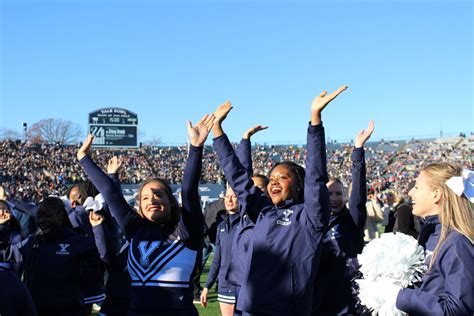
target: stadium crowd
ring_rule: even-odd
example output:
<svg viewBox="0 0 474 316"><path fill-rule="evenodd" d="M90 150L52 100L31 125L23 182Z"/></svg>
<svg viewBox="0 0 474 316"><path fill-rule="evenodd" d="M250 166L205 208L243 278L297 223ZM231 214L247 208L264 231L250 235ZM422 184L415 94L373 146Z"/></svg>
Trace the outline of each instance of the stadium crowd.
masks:
<svg viewBox="0 0 474 316"><path fill-rule="evenodd" d="M0 182L12 195L37 202L50 195L63 195L70 185L86 180L84 172L75 162L75 153L78 147L71 145L45 144L35 144L9 140L0 142ZM468 168L473 168L473 148L465 146L454 147L453 144L431 141L415 140L404 143L400 142L388 146L383 142L372 142L367 145L367 177L369 190L380 192L389 187L398 188L406 197L409 190L409 184L413 182L416 176L416 169L439 160L459 163ZM95 150L94 155L98 160L99 165L105 166L108 159L117 153L124 160L120 180L124 184L136 184L150 177L155 176L166 179L172 184L180 184L183 174L183 168L187 155L187 146L161 147L145 147L139 149L121 151ZM306 154L304 146L288 145L257 145L252 148L253 167L256 173L266 174L276 162L287 160L303 165ZM346 186L350 183L350 161L347 154L350 144L328 145L328 170L330 175L337 175ZM204 151L201 183L223 183L224 179L215 153L211 147L206 146Z"/></svg>

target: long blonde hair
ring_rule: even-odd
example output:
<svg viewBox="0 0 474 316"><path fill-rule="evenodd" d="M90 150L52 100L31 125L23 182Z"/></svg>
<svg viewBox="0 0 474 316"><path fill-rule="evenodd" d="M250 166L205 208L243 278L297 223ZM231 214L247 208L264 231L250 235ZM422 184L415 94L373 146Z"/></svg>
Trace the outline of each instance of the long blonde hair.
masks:
<svg viewBox="0 0 474 316"><path fill-rule="evenodd" d="M462 175L462 166L452 163L433 163L422 169L430 178L431 185L433 189L438 189L442 192L441 205L441 211L439 216L442 227L440 237L434 250L430 263L430 267L432 266L440 249L448 234L449 230L455 230L467 238L474 244L474 211L473 204L469 201L465 195L458 196L446 185L446 181L452 177Z"/></svg>

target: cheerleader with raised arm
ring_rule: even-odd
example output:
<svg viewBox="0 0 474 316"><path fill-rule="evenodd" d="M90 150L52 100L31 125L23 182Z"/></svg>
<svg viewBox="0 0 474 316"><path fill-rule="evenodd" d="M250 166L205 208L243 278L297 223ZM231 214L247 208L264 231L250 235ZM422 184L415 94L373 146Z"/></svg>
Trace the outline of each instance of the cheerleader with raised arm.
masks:
<svg viewBox="0 0 474 316"><path fill-rule="evenodd" d="M326 163L326 154L324 130L321 120L321 111L346 88L345 86L328 95L324 92L313 101L311 108L311 121L308 127L306 169L292 162L283 162L274 166L269 173L268 197L254 185L253 181L237 158L230 142L220 126L231 109L231 102L226 102L215 112L216 120L213 130L214 136L214 146L227 179L239 200L246 204L246 213L255 224L245 262L245 270L237 305L238 309L243 311L245 315L310 315L315 272L319 261L320 245L327 227L329 214L328 193L326 185L328 179Z"/></svg>
<svg viewBox="0 0 474 316"><path fill-rule="evenodd" d="M203 146L213 123L213 115L206 115L194 126L188 121L188 135L191 144L182 182L182 208L177 202L168 183L162 179L151 179L144 182L139 191L139 209L137 214L124 198L118 185L99 168L88 155L94 138L90 134L78 152L77 156L87 175L101 193L108 204L111 212L124 232L129 242L128 270L131 277L131 298L128 315L197 315L197 311L193 304L192 274L198 259L197 253L201 250L203 235L203 216L198 191L199 178L201 174Z"/></svg>

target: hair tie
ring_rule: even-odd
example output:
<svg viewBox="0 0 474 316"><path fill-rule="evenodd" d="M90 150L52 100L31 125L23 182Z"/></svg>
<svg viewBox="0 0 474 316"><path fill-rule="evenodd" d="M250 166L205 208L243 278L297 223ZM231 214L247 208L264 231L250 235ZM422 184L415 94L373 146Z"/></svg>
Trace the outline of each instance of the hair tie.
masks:
<svg viewBox="0 0 474 316"><path fill-rule="evenodd" d="M452 177L446 181L446 185L457 195L460 196L465 195L471 203L474 203L474 171L467 169L463 169L461 176L456 176Z"/></svg>

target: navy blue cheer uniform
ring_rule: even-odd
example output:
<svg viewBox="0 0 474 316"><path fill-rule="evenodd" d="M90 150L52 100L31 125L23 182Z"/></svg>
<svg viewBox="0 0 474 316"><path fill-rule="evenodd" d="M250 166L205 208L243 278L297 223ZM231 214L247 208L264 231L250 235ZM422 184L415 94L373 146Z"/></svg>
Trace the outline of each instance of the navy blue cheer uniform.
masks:
<svg viewBox="0 0 474 316"><path fill-rule="evenodd" d="M259 189L254 186L253 182L239 161L226 135L214 139L214 146L227 179L240 201L245 201L246 211L250 218L256 217L256 225L252 233L245 265L244 277L236 308L247 313L259 315L310 315L315 273L320 254L320 245L328 223L329 213L328 190L326 186L328 179L326 164L326 156L324 128L320 125L308 127L307 142L306 174L304 182L304 190L305 202L297 203L291 199L286 201L280 206L274 206L270 199Z"/></svg>
<svg viewBox="0 0 474 316"><path fill-rule="evenodd" d="M366 183L366 168L363 148L354 148L352 154L352 189L349 202L349 209L345 206L339 213L330 215L328 230L323 241L320 267L317 273L312 315L330 315L355 314L356 297L352 294L351 281L358 266L356 256L361 253L364 245L364 230L367 214L365 205L367 200Z"/></svg>
<svg viewBox="0 0 474 316"><path fill-rule="evenodd" d="M440 249L432 266L423 277L420 284L412 288L407 288L400 291L397 297L396 307L410 315L474 315L474 245L465 236L454 230L450 230ZM429 254L433 251L440 237L441 227L438 216L427 216L423 221L419 237L423 236L426 229L430 230L430 235L423 241ZM431 255L427 259L429 264Z"/></svg>
<svg viewBox="0 0 474 316"><path fill-rule="evenodd" d="M190 146L189 156L186 165L182 182L182 216L177 226L171 233L167 233L168 229L141 217L126 202L119 187L87 155L80 161L87 175L103 196L116 220L123 230L129 242L128 270L130 274L132 288L129 315L197 315L197 311L193 304L193 298L192 275L197 263L197 253L202 247L203 232L202 228L204 222L198 192L198 184L201 173L202 147Z"/></svg>

